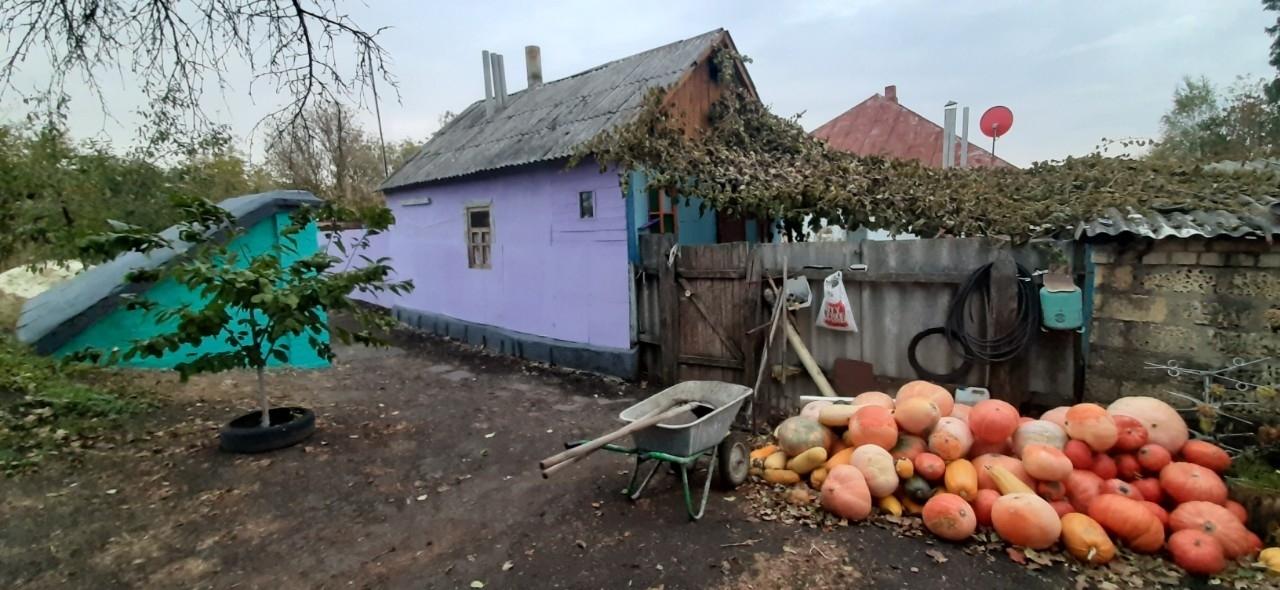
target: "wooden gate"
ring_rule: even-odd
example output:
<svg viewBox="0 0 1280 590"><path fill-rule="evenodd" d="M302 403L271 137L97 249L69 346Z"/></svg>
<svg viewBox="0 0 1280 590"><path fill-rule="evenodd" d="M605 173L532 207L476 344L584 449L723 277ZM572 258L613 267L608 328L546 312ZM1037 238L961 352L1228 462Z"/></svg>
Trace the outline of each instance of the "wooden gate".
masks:
<svg viewBox="0 0 1280 590"><path fill-rule="evenodd" d="M672 235L641 235L642 268L637 291L638 339L642 347L642 364L651 379L665 384L691 380L716 380L734 383L749 383L748 373L754 378L756 351L747 334L758 313L758 293L745 285L759 280L750 244L744 242L677 248Z"/></svg>

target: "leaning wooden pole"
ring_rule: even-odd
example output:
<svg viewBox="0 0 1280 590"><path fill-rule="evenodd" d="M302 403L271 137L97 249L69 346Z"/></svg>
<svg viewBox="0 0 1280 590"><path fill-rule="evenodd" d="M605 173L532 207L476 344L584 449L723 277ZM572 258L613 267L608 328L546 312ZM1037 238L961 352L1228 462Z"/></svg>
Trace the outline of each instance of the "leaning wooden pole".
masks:
<svg viewBox="0 0 1280 590"><path fill-rule="evenodd" d="M835 397L836 393L810 353L788 317L784 321L787 339L791 344L800 360L819 390L824 396Z"/></svg>

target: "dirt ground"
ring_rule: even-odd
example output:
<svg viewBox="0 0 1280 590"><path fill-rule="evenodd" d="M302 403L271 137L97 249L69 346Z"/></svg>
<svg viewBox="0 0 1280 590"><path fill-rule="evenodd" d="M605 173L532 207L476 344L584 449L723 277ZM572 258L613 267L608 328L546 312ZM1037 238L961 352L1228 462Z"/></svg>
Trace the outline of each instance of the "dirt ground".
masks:
<svg viewBox="0 0 1280 590"><path fill-rule="evenodd" d="M688 522L672 477L661 475L638 503L620 496L630 464L624 456L600 452L549 480L540 478L536 461L557 451L565 440L588 437L616 426L616 413L647 393L622 382L541 368L433 339L405 336L397 349L341 349L339 362L329 370L272 374L275 402L315 407L319 426L316 436L296 447L255 457L219 453L215 436L220 423L250 406L252 380L249 374L217 375L181 385L162 379L170 398L163 409L139 422L132 441L90 454L80 466L54 465L36 474L0 482L0 588L470 588L649 588L878 588L977 583L982 588L1060 588L1072 585L1064 570L1030 571L1007 560L968 555L951 545L894 536L889 530L865 525L822 531L801 526L748 521L741 494L714 493L702 522Z"/></svg>

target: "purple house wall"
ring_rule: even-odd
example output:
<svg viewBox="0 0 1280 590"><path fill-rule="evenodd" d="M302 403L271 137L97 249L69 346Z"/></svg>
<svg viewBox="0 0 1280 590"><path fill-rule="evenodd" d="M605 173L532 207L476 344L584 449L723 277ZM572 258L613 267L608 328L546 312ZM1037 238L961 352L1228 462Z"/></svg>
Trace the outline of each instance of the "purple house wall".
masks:
<svg viewBox="0 0 1280 590"><path fill-rule="evenodd" d="M394 266L401 275L415 280L416 291L393 302L396 306L521 333L599 347L629 349L631 345L625 206L616 172L600 173L597 165L586 163L566 171L562 161L517 167L394 192L387 197L397 223L388 236ZM469 268L465 224L466 207L489 205L492 227L491 268ZM579 192L594 191L594 218L579 219Z"/></svg>

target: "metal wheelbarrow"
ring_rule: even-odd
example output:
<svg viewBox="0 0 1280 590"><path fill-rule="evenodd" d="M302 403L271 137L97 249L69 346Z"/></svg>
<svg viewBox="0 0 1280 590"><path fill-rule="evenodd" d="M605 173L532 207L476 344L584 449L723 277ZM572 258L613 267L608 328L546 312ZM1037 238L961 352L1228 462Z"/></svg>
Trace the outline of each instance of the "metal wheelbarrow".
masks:
<svg viewBox="0 0 1280 590"><path fill-rule="evenodd" d="M631 424L677 405L691 403L692 407L660 422L631 433L634 447L606 444L600 447L613 452L635 455L636 464L624 494L631 500L636 500L664 462L679 473L687 512L692 521L700 519L704 513L713 475L723 489L733 489L746 480L749 469L749 450L744 440L730 432L735 416L752 392L750 387L715 381L687 381L668 388L622 411L618 417L625 423ZM703 483L701 497L695 502L689 481L689 473L703 457L708 458L707 474ZM574 448L590 441L577 441L565 444L567 448ZM641 471L651 460L653 464L642 478Z"/></svg>

